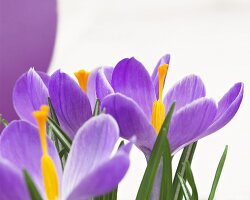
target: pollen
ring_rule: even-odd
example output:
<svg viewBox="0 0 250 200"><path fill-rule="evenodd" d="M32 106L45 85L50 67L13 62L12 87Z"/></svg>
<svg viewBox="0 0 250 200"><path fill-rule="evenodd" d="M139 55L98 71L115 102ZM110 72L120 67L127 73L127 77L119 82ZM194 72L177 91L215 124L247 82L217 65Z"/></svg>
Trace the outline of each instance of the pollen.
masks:
<svg viewBox="0 0 250 200"><path fill-rule="evenodd" d="M87 92L87 88L88 78L90 74L91 73L84 70L80 70L74 73L74 74L76 77L80 86L85 93Z"/></svg>
<svg viewBox="0 0 250 200"><path fill-rule="evenodd" d="M152 111L152 125L155 129L156 133L158 134L164 121L165 115L165 107L162 100L162 96L164 85L165 78L167 74L168 69L168 65L167 64L163 64L158 68L159 86L159 99L155 101L154 100Z"/></svg>
<svg viewBox="0 0 250 200"><path fill-rule="evenodd" d="M51 158L48 153L46 135L46 123L48 116L49 109L48 106L42 105L44 106L41 106L40 110L33 112L33 114L37 122L38 126L40 139L42 150L41 167L44 185L45 192L48 200L57 200L59 195L59 189L58 178L54 162Z"/></svg>

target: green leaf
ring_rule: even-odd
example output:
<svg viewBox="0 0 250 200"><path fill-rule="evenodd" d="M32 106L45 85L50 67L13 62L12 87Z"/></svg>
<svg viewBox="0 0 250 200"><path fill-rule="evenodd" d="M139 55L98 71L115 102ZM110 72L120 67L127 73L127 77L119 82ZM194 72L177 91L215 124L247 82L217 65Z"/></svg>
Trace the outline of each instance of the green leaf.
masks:
<svg viewBox="0 0 250 200"><path fill-rule="evenodd" d="M50 136L54 143L59 154L61 154L59 153L63 151L61 150L65 150L65 149L61 143L58 139L55 132L54 133L54 129L53 131L50 125L49 128L50 131L48 132L51 133ZM51 118L53 119L56 124L60 127L59 121L56 114L50 98L48 96L48 102L50 113ZM68 154L67 152L64 152L62 156L60 156L60 157L62 168L64 168L64 166L65 166Z"/></svg>
<svg viewBox="0 0 250 200"><path fill-rule="evenodd" d="M172 175L172 159L170 147L167 137L166 137L162 139L165 140L162 157L163 159L162 176L161 185L160 196L160 200L171 199L173 198L173 192Z"/></svg>
<svg viewBox="0 0 250 200"><path fill-rule="evenodd" d="M51 117L55 122L57 124L60 126L59 121L56 114L53 106L51 100L49 96L48 99L48 103Z"/></svg>
<svg viewBox="0 0 250 200"><path fill-rule="evenodd" d="M68 154L67 150L64 148L59 152L60 159L61 158L64 156L66 155L64 154Z"/></svg>
<svg viewBox="0 0 250 200"><path fill-rule="evenodd" d="M151 155L149 159L148 164L146 169L141 183L137 194L136 200L148 200L150 197L151 192L154 181L155 176L161 159L164 150L164 146L166 143L166 135L168 132L170 121L174 110L175 104L176 103L173 103L164 121L153 148Z"/></svg>
<svg viewBox="0 0 250 200"><path fill-rule="evenodd" d="M198 193L194 178L189 161L187 161L185 162L186 168L185 174L188 182L191 187L192 191L192 200L196 200L200 199L198 197Z"/></svg>
<svg viewBox="0 0 250 200"><path fill-rule="evenodd" d="M54 133L63 146L66 150L68 153L70 150L70 149L72 142L71 140L63 130L58 126L54 120L49 117L48 118L48 122L54 132Z"/></svg>
<svg viewBox="0 0 250 200"><path fill-rule="evenodd" d="M95 108L94 106L93 116L96 116L100 114L100 100L98 99L96 99Z"/></svg>
<svg viewBox="0 0 250 200"><path fill-rule="evenodd" d="M25 180L30 196L32 200L42 200L42 198L37 189L32 179L29 174L26 170L23 170L23 172Z"/></svg>
<svg viewBox="0 0 250 200"><path fill-rule="evenodd" d="M8 121L3 118L1 113L0 116L0 123L4 125L4 127L7 127L9 123L8 122Z"/></svg>
<svg viewBox="0 0 250 200"><path fill-rule="evenodd" d="M117 200L117 187L115 190L102 196L99 196L92 199L94 200Z"/></svg>
<svg viewBox="0 0 250 200"><path fill-rule="evenodd" d="M182 164L188 161L191 165L193 157L197 144L197 142L194 142L183 149L180 160L179 161L177 169L175 174L173 183L174 197L173 199L176 200L182 200L183 196L180 183L178 179L178 173L182 176L184 180L186 180L185 171L186 170L185 168L186 166Z"/></svg>
<svg viewBox="0 0 250 200"><path fill-rule="evenodd" d="M226 146L219 162L216 172L213 182L212 186L208 200L213 200L215 195L215 194L218 184L223 168L226 158L228 149L228 148L227 144Z"/></svg>
<svg viewBox="0 0 250 200"><path fill-rule="evenodd" d="M179 180L181 187L182 190L185 198L187 200L191 200L191 195L186 184L184 179L183 178L180 174L177 174L177 176Z"/></svg>

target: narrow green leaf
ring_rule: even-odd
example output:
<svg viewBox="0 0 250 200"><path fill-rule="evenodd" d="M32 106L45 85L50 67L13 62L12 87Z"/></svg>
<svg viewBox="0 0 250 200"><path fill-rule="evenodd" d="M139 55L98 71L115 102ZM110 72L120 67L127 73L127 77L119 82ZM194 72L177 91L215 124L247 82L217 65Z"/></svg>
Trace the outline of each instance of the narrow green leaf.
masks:
<svg viewBox="0 0 250 200"><path fill-rule="evenodd" d="M100 114L100 100L98 99L96 99L95 108L94 106L93 116L96 116Z"/></svg>
<svg viewBox="0 0 250 200"><path fill-rule="evenodd" d="M8 121L3 118L1 113L0 115L0 123L4 125L4 127L7 127L8 125Z"/></svg>
<svg viewBox="0 0 250 200"><path fill-rule="evenodd" d="M65 149L61 143L58 139L52 128L49 126L50 133L49 131L50 134L51 132L50 136L54 143L59 154L60 154L60 152L64 149L65 151ZM56 114L50 98L49 96L48 98L48 102L50 113L51 118L53 119L56 124L60 127L59 121ZM62 167L63 169L66 163L67 157L67 155L68 157L67 152L63 152L65 153L61 156L60 157Z"/></svg>
<svg viewBox="0 0 250 200"><path fill-rule="evenodd" d="M117 188L115 189L111 192L104 195L93 198L93 200L116 200L117 198Z"/></svg>
<svg viewBox="0 0 250 200"><path fill-rule="evenodd" d="M194 178L189 161L187 161L185 162L186 168L185 174L188 182L191 187L192 191L192 200L198 200L198 193Z"/></svg>
<svg viewBox="0 0 250 200"><path fill-rule="evenodd" d="M52 126L48 126L47 133L49 137L54 143L58 152L60 152L61 149L60 148L59 142L55 134L54 135L54 130L50 127Z"/></svg>
<svg viewBox="0 0 250 200"><path fill-rule="evenodd" d="M165 141L163 151L162 157L163 159L162 176L161 186L160 195L160 200L172 199L173 197L173 192L172 175L172 160L170 146L167 137L164 137Z"/></svg>
<svg viewBox="0 0 250 200"><path fill-rule="evenodd" d="M42 200L42 198L37 189L32 179L29 174L25 169L23 172L25 180L30 196L32 200Z"/></svg>
<svg viewBox="0 0 250 200"><path fill-rule="evenodd" d="M141 183L137 194L136 200L146 200L150 198L150 196L155 177L159 164L163 152L164 144L166 144L166 135L168 132L170 121L174 110L175 104L176 103L173 103L164 121L153 148L151 155L149 159L148 164L146 169Z"/></svg>
<svg viewBox="0 0 250 200"><path fill-rule="evenodd" d="M49 117L48 120L49 125L50 125L54 132L54 133L63 146L69 153L70 149L72 142L71 140L67 135L54 121L54 120Z"/></svg>
<svg viewBox="0 0 250 200"><path fill-rule="evenodd" d="M185 198L187 200L191 200L191 195L186 184L184 179L183 178L180 174L177 174L177 176L179 180L181 187L182 190Z"/></svg>
<svg viewBox="0 0 250 200"><path fill-rule="evenodd" d="M63 158L61 157L66 156L64 155L68 153L66 149L64 147L59 153L60 158Z"/></svg>
<svg viewBox="0 0 250 200"><path fill-rule="evenodd" d="M180 160L179 161L177 169L175 174L173 183L174 197L173 199L176 200L182 200L183 196L180 183L178 179L178 173L182 176L184 180L186 180L185 171L185 165L182 164L186 162L188 160L191 165L193 157L197 144L197 142L194 142L183 149Z"/></svg>
<svg viewBox="0 0 250 200"><path fill-rule="evenodd" d="M114 191L110 193L110 196L108 200L110 199L111 200L117 200L118 186Z"/></svg>
<svg viewBox="0 0 250 200"><path fill-rule="evenodd" d="M57 124L60 126L59 121L56 114L53 106L51 100L49 96L48 99L48 103L51 117L55 122Z"/></svg>
<svg viewBox="0 0 250 200"><path fill-rule="evenodd" d="M219 180L223 169L227 154L228 148L227 144L226 146L219 162L216 172L213 182L212 186L208 200L213 200L215 195L216 190L218 185Z"/></svg>

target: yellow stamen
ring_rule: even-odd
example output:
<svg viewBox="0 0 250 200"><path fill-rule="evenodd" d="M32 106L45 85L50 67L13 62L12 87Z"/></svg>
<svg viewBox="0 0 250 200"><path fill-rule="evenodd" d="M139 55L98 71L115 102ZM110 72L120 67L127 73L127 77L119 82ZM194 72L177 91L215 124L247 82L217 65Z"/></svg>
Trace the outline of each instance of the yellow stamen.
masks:
<svg viewBox="0 0 250 200"><path fill-rule="evenodd" d="M76 77L80 86L84 92L87 92L87 86L88 78L90 74L91 73L84 70L79 70L79 71L74 73L74 74Z"/></svg>
<svg viewBox="0 0 250 200"><path fill-rule="evenodd" d="M152 124L155 129L157 134L158 134L160 130L164 120L165 116L165 107L162 101L162 96L164 85L164 81L167 74L168 69L168 65L167 64L163 64L158 68L159 86L159 99L155 101L154 101L153 105L152 114Z"/></svg>
<svg viewBox="0 0 250 200"><path fill-rule="evenodd" d="M164 64L162 65L158 68L159 84L159 100L162 101L162 94L164 86L164 81L167 74L168 68L168 64Z"/></svg>
<svg viewBox="0 0 250 200"><path fill-rule="evenodd" d="M33 114L37 121L42 149L41 167L44 184L44 186L47 197L48 200L57 200L59 195L59 191L58 178L55 166L53 161L49 155L48 152L47 148L46 131L46 122L48 117L48 113L49 109L48 106L41 106L40 110L38 111L33 112Z"/></svg>
<svg viewBox="0 0 250 200"><path fill-rule="evenodd" d="M159 100L155 101L154 101L153 105L152 116L152 124L155 129L156 133L158 134L160 130L164 120L165 114L165 107L163 103Z"/></svg>

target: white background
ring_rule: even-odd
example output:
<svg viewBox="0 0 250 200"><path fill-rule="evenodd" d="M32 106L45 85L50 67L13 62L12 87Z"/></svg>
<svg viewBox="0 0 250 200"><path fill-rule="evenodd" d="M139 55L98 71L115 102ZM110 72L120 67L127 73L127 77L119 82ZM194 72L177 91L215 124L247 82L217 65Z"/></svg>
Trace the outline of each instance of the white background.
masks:
<svg viewBox="0 0 250 200"><path fill-rule="evenodd" d="M207 95L217 100L236 82L242 81L245 85L245 93L242 105L235 118L223 129L199 142L194 159L193 166L194 175L197 183L201 199L206 199L209 193L216 167L225 145L229 145L228 156L215 199L250 199L250 99L249 95L250 73L250 2L239 0L222 0L162 1L146 1L130 0L122 1L116 0L94 1L77 0L73 1L59 0L59 25L56 46L50 72L60 68L72 74L78 69L83 68L90 70L98 66L105 65L114 66L121 58L134 56L138 59L151 71L160 57L166 53L171 53L171 67L169 71L165 88L168 88L184 76L193 73L201 76L207 86ZM126 177L119 186L119 199L130 200L135 198L146 164L144 157L140 151L134 148L131 155L131 167Z"/></svg>

